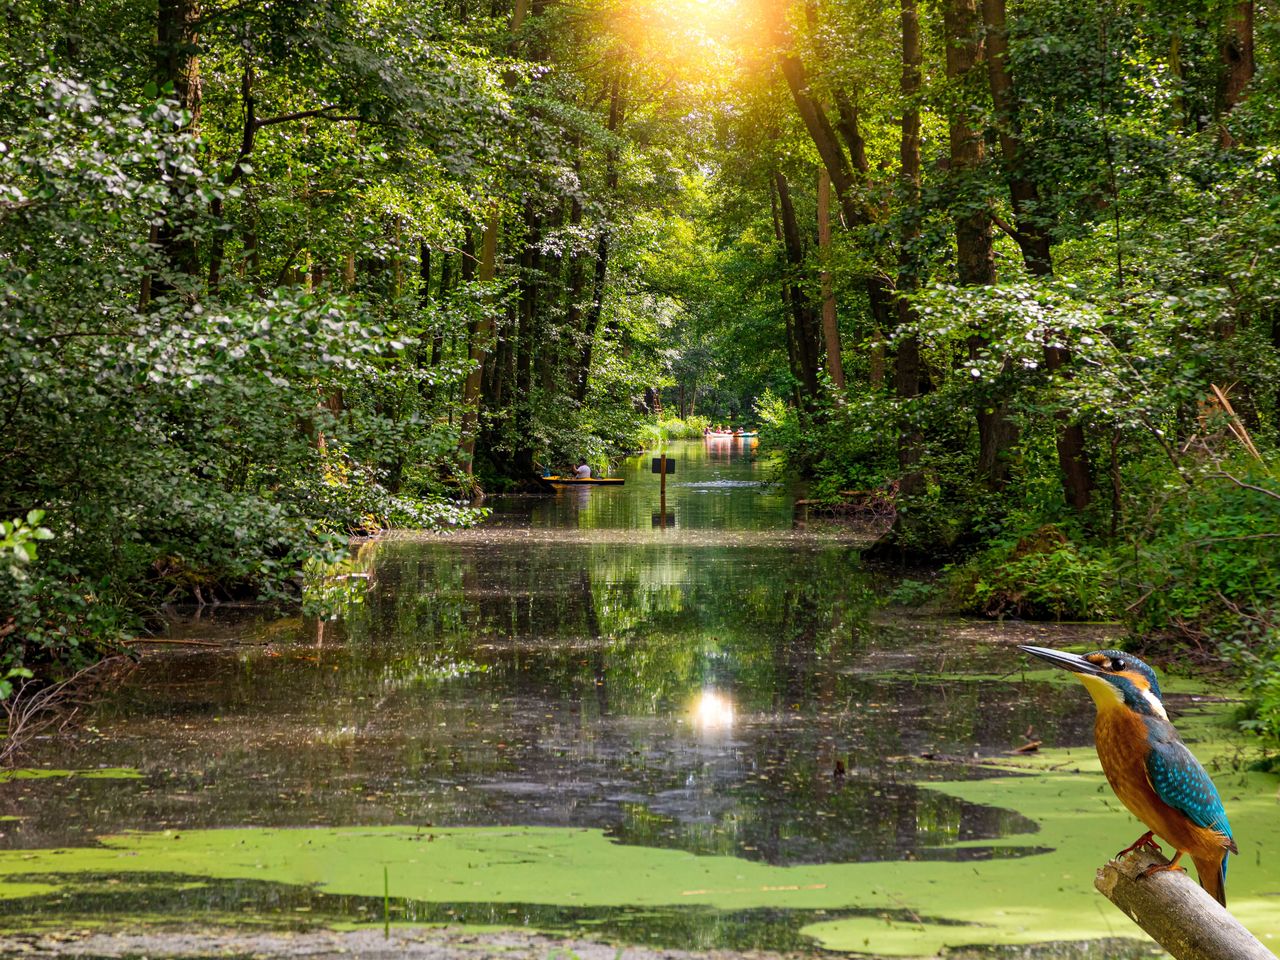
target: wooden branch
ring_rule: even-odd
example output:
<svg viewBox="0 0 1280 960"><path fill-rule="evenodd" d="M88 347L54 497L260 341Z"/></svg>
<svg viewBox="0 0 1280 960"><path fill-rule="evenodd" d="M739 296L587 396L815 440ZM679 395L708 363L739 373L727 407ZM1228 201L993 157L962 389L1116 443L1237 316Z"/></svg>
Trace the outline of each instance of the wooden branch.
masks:
<svg viewBox="0 0 1280 960"><path fill-rule="evenodd" d="M0 766L7 765L24 752L34 738L50 728L62 730L68 725L83 704L82 700L96 684L105 680L109 673L118 676L125 665L132 669L133 664L125 656L112 656L83 669L67 679L49 684L34 680L26 680L17 685L8 698L0 702L0 714L3 730L0 734Z"/></svg>
<svg viewBox="0 0 1280 960"><path fill-rule="evenodd" d="M1022 238L1018 230L1012 225L1005 220L997 213L993 211L989 211L989 215L993 224L1017 243L1021 244Z"/></svg>
<svg viewBox="0 0 1280 960"><path fill-rule="evenodd" d="M1181 871L1162 871L1145 878L1142 874L1148 867L1166 864L1165 858L1140 849L1119 860L1112 860L1098 871L1094 886L1133 920L1176 960L1276 960L1275 956L1224 908L1211 897L1187 874Z"/></svg>
<svg viewBox="0 0 1280 960"><path fill-rule="evenodd" d="M254 124L259 128L286 123L307 118L318 118L334 122L343 121L360 121L361 117L354 115L334 115L332 111L339 109L338 105L330 105L324 107L257 119Z"/></svg>
<svg viewBox="0 0 1280 960"><path fill-rule="evenodd" d="M1272 490L1243 481L1225 470L1210 475L1216 478L1227 479L1238 487L1249 490L1274 499L1280 499L1280 493Z"/></svg>

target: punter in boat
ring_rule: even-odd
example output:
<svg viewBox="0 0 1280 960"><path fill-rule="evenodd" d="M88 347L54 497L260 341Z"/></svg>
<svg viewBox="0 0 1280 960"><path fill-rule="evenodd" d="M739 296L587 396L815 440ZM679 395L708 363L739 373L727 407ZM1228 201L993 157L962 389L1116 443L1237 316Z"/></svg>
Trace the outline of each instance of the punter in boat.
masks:
<svg viewBox="0 0 1280 960"><path fill-rule="evenodd" d="M574 477L578 479L590 479L592 475L592 471L590 465L584 461L575 469Z"/></svg>

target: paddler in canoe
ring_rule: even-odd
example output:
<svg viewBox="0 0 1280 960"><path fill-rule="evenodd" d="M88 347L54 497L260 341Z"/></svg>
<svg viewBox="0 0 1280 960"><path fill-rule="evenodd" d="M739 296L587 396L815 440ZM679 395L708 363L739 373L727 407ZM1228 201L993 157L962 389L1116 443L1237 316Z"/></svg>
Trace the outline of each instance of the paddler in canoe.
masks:
<svg viewBox="0 0 1280 960"><path fill-rule="evenodd" d="M591 465L584 458L574 470L571 476L550 475L544 474L540 479L545 483L553 487L561 488L569 486L590 485L622 485L626 481L622 477L593 477Z"/></svg>

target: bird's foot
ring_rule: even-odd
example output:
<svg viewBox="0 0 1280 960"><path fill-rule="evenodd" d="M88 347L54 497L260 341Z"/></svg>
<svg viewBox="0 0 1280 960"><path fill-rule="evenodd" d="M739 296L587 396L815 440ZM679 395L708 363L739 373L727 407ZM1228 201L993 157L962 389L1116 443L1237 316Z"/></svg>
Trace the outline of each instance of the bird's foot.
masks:
<svg viewBox="0 0 1280 960"><path fill-rule="evenodd" d="M1160 872L1176 870L1186 873L1186 868L1178 865L1182 855L1182 851L1178 851L1175 855L1172 861L1166 864L1158 864L1150 866L1143 871L1142 876L1146 878Z"/></svg>
<svg viewBox="0 0 1280 960"><path fill-rule="evenodd" d="M1116 855L1115 859L1119 859L1131 852L1144 849L1156 854L1163 856L1163 851L1158 842L1154 840L1152 831L1148 831L1132 844L1122 850Z"/></svg>

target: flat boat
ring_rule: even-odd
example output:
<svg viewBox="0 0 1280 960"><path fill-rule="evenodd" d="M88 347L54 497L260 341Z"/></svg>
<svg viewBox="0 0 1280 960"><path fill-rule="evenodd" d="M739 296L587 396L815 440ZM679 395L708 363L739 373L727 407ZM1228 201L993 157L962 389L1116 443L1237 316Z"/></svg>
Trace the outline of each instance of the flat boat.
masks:
<svg viewBox="0 0 1280 960"><path fill-rule="evenodd" d="M544 483L555 488L574 486L593 485L619 486L625 484L625 478L617 477L599 477L583 478L552 476L546 476L538 478Z"/></svg>

